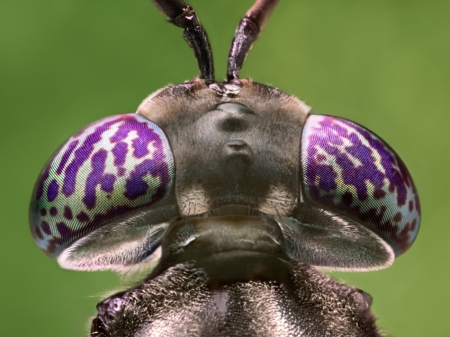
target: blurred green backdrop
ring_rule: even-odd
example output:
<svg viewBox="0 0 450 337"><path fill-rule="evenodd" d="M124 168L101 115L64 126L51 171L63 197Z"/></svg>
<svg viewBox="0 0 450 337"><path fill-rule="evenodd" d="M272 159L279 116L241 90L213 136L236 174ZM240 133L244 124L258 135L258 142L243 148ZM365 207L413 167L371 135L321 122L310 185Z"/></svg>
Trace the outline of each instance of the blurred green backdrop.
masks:
<svg viewBox="0 0 450 337"><path fill-rule="evenodd" d="M1 129L1 200L0 253L2 265L0 301L0 336L81 336L86 334L96 304L105 292L119 287L119 278L111 273L85 273L62 270L35 246L28 229L28 203L37 175L53 151L74 132L91 122L109 115L133 111L145 96L168 83L179 83L197 75L196 63L178 28L168 25L149 0L1 0L0 5L0 103L2 118ZM449 254L450 227L447 212L450 208L449 186L450 26L450 1L388 0L357 1L353 0L286 0L280 2L262 36L253 47L241 76L250 76L259 82L269 83L306 101L315 111L349 118L372 129L390 143L408 165L420 192L423 215L422 227L414 247L388 270L360 274L340 273L334 275L372 294L374 298L373 307L382 330L394 336L449 336L450 269ZM237 22L253 0L191 1L207 29L215 55L217 79L223 78L229 45Z"/></svg>

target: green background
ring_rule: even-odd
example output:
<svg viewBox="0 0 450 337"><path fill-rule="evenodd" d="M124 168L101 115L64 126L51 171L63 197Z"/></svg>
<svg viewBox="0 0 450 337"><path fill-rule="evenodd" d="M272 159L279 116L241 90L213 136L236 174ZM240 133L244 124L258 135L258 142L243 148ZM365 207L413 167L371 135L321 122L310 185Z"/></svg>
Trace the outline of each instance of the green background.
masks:
<svg viewBox="0 0 450 337"><path fill-rule="evenodd" d="M99 299L112 290L121 289L119 278L111 273L85 273L62 270L35 246L28 229L28 203L38 173L54 150L73 133L93 121L109 115L134 111L142 99L155 90L169 83L179 83L197 75L196 63L178 28L168 24L148 0L0 0L0 95L1 197L0 255L2 269L0 279L0 336L85 336ZM373 309L378 318L381 329L394 336L450 336L450 283L449 250L450 228L447 214L450 208L449 186L450 25L450 1L382 0L365 1L347 0L286 0L280 2L262 36L250 53L241 75L271 84L306 101L315 111L349 118L368 127L384 138L403 158L414 178L421 196L423 219L418 239L411 249L388 269L369 273L340 273L334 275L368 292L374 297ZM215 55L217 79L224 77L229 45L237 22L252 2L240 0L193 1L192 3L208 32Z"/></svg>

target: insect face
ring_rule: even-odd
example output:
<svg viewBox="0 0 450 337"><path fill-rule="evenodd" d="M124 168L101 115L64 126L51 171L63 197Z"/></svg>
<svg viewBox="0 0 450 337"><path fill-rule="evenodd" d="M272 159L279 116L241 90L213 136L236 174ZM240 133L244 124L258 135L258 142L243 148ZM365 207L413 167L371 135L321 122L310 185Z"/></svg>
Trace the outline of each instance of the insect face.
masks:
<svg viewBox="0 0 450 337"><path fill-rule="evenodd" d="M280 315L287 315L280 329L293 336L313 331L312 335L323 336L339 324L338 335L377 335L370 309L370 297L357 289L339 285L317 273L313 267L341 270L371 270L385 268L410 247L419 231L420 205L416 189L406 166L392 148L373 132L353 122L337 117L310 114L310 108L301 101L272 87L238 77L246 55L278 1L258 0L240 22L230 51L227 79L223 84L215 81L209 41L192 8L182 0L153 0L158 8L175 24L181 28L198 61L201 76L191 81L159 90L143 101L136 113L109 117L92 124L72 137L52 156L38 179L31 201L31 231L40 248L66 268L84 270L126 270L151 261L154 267L147 279L138 287L111 297L100 304L92 329L92 336L137 335L192 329L201 332L186 335L241 335L242 331L249 331L254 321L246 316L261 315L263 330L252 330L251 336L279 335L266 311L254 304L257 294L266 297ZM161 292L171 302L171 306L155 304ZM190 309L193 302L201 304L192 316ZM190 289L185 302L175 300ZM206 326L199 326L200 317L207 317Z"/></svg>

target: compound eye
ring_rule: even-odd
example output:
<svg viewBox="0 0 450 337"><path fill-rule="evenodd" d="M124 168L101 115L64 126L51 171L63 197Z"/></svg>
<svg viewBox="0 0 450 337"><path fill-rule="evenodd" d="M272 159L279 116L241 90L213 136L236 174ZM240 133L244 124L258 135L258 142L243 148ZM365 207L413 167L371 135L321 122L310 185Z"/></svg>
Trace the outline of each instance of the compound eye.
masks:
<svg viewBox="0 0 450 337"><path fill-rule="evenodd" d="M168 141L164 133L156 124L137 114L125 114L110 117L97 121L82 130L72 137L56 151L44 168L36 184L30 207L30 222L32 234L40 248L49 255L56 258L65 250L76 242L95 231L112 223L126 222L137 214L150 213L171 195L174 176L174 162ZM111 241L120 241L120 236Z"/></svg>
<svg viewBox="0 0 450 337"><path fill-rule="evenodd" d="M305 124L302 136L302 169L305 204L319 209L331 218L341 219L343 224L352 223L362 229L367 229L378 236L388 246L387 250L397 257L403 253L411 246L417 235L420 223L420 203L414 183L405 165L396 153L378 136L362 126L341 118L321 115L310 115ZM342 236L352 235L351 227L342 225ZM354 245L365 240L355 235ZM355 256L369 254L361 249ZM380 266L388 261L380 261ZM367 268L372 267L369 262Z"/></svg>

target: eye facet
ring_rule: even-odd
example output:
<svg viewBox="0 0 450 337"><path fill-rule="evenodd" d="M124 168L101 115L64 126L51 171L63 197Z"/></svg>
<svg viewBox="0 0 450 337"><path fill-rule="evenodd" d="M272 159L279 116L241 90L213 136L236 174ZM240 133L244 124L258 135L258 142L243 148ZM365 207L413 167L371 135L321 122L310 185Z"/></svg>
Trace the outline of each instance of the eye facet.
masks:
<svg viewBox="0 0 450 337"><path fill-rule="evenodd" d="M420 205L418 195L413 181L405 165L396 153L379 137L362 126L341 118L321 115L310 115L306 121L302 136L302 163L305 204L312 205L361 224L382 238L393 250L397 257L406 251L412 244L418 232L420 221Z"/></svg>
<svg viewBox="0 0 450 337"><path fill-rule="evenodd" d="M67 248L80 239L105 225L134 215L163 201L171 194L174 175L174 167L172 155L168 140L163 132L156 124L137 114L125 114L105 118L90 125L73 136L56 152L45 166L36 184L30 207L30 221L32 234L40 248L50 256L57 257Z"/></svg>

